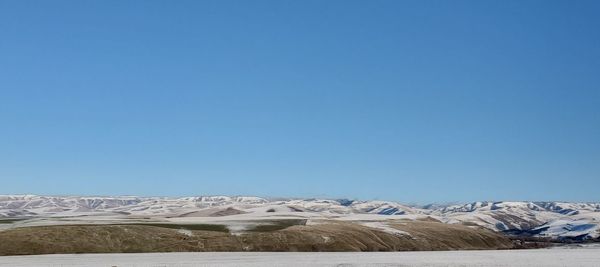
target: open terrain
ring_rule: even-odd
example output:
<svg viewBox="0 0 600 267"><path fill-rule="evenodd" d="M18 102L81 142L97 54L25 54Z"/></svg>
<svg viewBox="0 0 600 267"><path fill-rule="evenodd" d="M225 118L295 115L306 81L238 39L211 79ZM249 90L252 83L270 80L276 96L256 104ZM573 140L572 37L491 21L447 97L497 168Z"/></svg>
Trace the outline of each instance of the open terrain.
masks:
<svg viewBox="0 0 600 267"><path fill-rule="evenodd" d="M369 201L310 199L267 199L256 197L232 197L220 196L175 198L141 197L60 197L20 195L16 196L0 196L0 255L15 255L69 253L167 252L230 251L303 251L308 252L331 251L411 251L434 250L471 250L546 247L550 242L596 242L599 236L600 208L596 203L524 202L479 202L461 205L445 205L411 206L389 201Z"/></svg>
<svg viewBox="0 0 600 267"><path fill-rule="evenodd" d="M396 222L390 223L388 231L351 222L329 221L321 221L306 225L296 221L273 221L268 224L263 224L242 233L232 233L216 225L130 224L106 225L64 225L21 227L0 232L0 255L54 254L59 253L101 253L166 252L247 251L299 251L308 252L331 251L399 251L481 249L505 249L512 248L512 242L505 236L485 229L473 228L460 225L450 225L437 222L417 221Z"/></svg>
<svg viewBox="0 0 600 267"><path fill-rule="evenodd" d="M170 267L251 266L249 267L278 266L292 267L299 266L395 266L434 267L477 267L481 266L498 267L532 267L536 266L555 267L596 267L600 261L600 248L584 248L580 249L550 249L528 250L465 251L387 252L356 253L350 252L339 253L333 252L307 253L234 252L224 253L213 252L197 253L160 253L138 254L81 254L59 255L15 256L0 257L0 267L52 267L56 266L67 267L83 266L96 267L116 266L121 267L153 267L157 266Z"/></svg>
<svg viewBox="0 0 600 267"><path fill-rule="evenodd" d="M257 197L208 196L175 198L157 197L102 197L11 195L0 196L0 230L9 228L46 225L121 223L152 222L182 224L223 224L231 231L242 230L246 226L243 221L295 219L304 220L313 220L318 219L362 222L396 220L429 220L442 222L448 224L462 224L470 226L479 226L493 231L533 237L572 241L582 241L598 239L600 235L600 203L540 202L496 201L449 205L432 204L423 206L407 205L391 201L364 201L341 199L269 199Z"/></svg>

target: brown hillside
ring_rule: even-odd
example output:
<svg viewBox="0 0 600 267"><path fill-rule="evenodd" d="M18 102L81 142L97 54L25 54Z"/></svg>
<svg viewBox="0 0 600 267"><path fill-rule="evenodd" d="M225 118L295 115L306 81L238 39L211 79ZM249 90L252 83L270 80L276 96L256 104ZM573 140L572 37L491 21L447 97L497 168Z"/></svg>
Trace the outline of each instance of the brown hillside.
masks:
<svg viewBox="0 0 600 267"><path fill-rule="evenodd" d="M239 235L233 235L223 231L189 230L185 231L154 225L100 225L54 226L16 228L0 232L0 255L48 254L57 253L109 253L132 252L185 252L208 251L385 251L430 250L483 249L506 249L512 247L511 241L505 237L490 231L459 225L449 225L440 223L419 221L411 222L400 222L392 225L398 229L408 232L412 236L396 235L354 223L329 221L322 224L312 225L296 225L280 230L254 231Z"/></svg>

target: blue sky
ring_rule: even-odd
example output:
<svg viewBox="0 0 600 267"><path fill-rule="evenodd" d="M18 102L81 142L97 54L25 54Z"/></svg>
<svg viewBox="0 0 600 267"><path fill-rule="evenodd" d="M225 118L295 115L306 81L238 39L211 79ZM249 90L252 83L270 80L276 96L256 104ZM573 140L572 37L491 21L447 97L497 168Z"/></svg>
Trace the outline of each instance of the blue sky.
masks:
<svg viewBox="0 0 600 267"><path fill-rule="evenodd" d="M218 194L305 197L340 197L426 203L431 202L489 200L550 200L599 201L600 177L600 2L594 1L225 1L0 1L0 194L155 195L173 196Z"/></svg>

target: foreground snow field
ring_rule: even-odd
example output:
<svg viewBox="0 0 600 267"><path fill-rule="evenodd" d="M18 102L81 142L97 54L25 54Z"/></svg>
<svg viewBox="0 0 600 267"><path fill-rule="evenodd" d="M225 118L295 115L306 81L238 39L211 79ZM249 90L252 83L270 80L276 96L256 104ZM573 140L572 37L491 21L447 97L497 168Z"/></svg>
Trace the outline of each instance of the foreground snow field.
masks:
<svg viewBox="0 0 600 267"><path fill-rule="evenodd" d="M600 248L522 250L480 251L407 252L325 253L280 253L276 252L258 253L239 253L231 252L209 253L155 253L133 254L94 254L60 255L14 256L0 257L0 267L47 267L95 266L142 267L158 267L243 266L283 266L287 267L300 266L407 266L448 267L503 266L524 267L543 266L552 267L579 266L583 267L599 266L600 260Z"/></svg>

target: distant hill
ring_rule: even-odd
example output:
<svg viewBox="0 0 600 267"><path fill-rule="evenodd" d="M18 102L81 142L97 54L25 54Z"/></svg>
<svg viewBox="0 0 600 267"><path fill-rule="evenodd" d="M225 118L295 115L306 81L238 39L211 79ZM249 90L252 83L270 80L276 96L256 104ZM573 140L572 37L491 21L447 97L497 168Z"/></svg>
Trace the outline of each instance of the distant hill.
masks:
<svg viewBox="0 0 600 267"><path fill-rule="evenodd" d="M600 203L538 202L477 202L465 204L445 205L429 205L422 207L411 206L389 201L374 201L319 199L267 199L258 197L236 196L209 196L176 198L156 197L89 197L67 196L5 195L0 197L0 219L0 230L17 227L85 222L102 223L100 219L113 221L147 218L179 222L210 222L215 221L236 228L228 222L272 218L321 219L344 221L356 221L421 220L426 219L451 224L460 224L481 227L502 233L544 238L580 241L596 239L600 238Z"/></svg>

